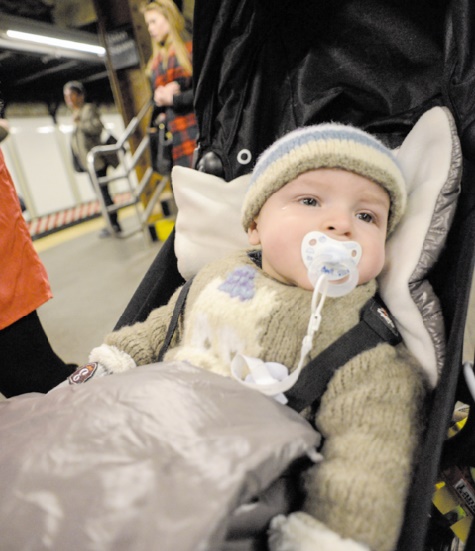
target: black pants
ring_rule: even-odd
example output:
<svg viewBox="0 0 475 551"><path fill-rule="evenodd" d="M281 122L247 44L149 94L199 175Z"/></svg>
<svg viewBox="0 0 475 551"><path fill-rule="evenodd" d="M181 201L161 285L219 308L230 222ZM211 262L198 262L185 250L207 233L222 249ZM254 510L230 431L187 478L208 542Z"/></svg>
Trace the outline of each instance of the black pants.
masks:
<svg viewBox="0 0 475 551"><path fill-rule="evenodd" d="M35 311L0 331L0 391L6 398L29 392L38 392L45 393L64 380L75 370L75 366L65 364L54 352L49 342L36 311Z"/></svg>
<svg viewBox="0 0 475 551"><path fill-rule="evenodd" d="M109 192L107 185L100 185L101 192L106 206L110 206L114 204L114 202ZM112 213L108 213L109 218L112 226L119 227L117 211ZM106 176L107 172L107 166L104 168L96 171L96 175L98 179Z"/></svg>

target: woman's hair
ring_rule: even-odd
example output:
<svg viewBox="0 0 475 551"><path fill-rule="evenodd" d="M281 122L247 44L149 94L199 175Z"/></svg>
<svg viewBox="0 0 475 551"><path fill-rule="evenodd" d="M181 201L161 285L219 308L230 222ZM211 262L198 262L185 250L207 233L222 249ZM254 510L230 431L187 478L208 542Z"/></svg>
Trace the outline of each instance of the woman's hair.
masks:
<svg viewBox="0 0 475 551"><path fill-rule="evenodd" d="M173 46L178 62L183 69L191 75L192 73L192 66L189 54L183 37L183 33L185 28L185 21L183 16L176 5L172 0L154 0L144 5L141 10L143 14L152 11L157 11L163 15L168 21L170 28L169 34L164 44L158 43L152 40L152 54L147 66L147 73L151 73L152 64L157 55L162 54L164 61L167 61L170 48Z"/></svg>

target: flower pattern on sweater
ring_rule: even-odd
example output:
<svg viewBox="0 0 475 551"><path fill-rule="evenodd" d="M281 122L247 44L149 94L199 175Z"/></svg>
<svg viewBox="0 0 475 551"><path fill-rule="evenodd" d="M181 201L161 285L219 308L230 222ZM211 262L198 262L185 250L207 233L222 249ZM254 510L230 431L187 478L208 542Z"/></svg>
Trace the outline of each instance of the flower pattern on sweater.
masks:
<svg viewBox="0 0 475 551"><path fill-rule="evenodd" d="M254 297L255 289L254 281L256 276L256 270L249 266L240 266L232 271L226 278L222 285L218 288L222 291L227 293L232 297L238 297L243 301L250 300Z"/></svg>

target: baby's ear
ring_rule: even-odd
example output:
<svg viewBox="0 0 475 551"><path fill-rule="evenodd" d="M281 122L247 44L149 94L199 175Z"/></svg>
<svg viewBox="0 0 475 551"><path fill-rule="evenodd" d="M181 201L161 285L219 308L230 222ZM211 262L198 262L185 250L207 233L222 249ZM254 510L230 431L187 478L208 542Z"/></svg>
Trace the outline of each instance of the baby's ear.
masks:
<svg viewBox="0 0 475 551"><path fill-rule="evenodd" d="M254 219L250 225L247 232L248 234L248 238L249 244L254 246L260 244L260 239L258 230L257 225L257 219Z"/></svg>

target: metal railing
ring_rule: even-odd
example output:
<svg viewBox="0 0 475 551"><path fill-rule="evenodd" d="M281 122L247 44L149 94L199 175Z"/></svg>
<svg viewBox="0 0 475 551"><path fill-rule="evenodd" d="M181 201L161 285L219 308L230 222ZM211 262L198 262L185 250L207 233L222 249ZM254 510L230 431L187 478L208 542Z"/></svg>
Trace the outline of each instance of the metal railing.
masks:
<svg viewBox="0 0 475 551"><path fill-rule="evenodd" d="M153 210L169 180L169 175L164 175L157 183L145 207L142 205L141 196L147 187L153 175L153 169L149 165L138 182L135 169L139 162L149 149L149 136L147 132L143 137L136 150L132 155L127 155L129 148L128 139L137 129L139 125L150 109L152 102L148 102L129 123L118 140L116 144L96 146L89 151L87 157L87 169L98 199L103 217L111 234L119 238L125 238L142 231L145 239L148 244L152 241L148 222ZM108 206L106 205L100 188L120 179L125 179L128 184L128 190L132 199L125 202ZM135 206L138 223L135 227L119 233L115 233L108 214L115 212L133 205ZM119 162L117 169L113 174L98 178L94 169L95 158L104 154L116 154Z"/></svg>

